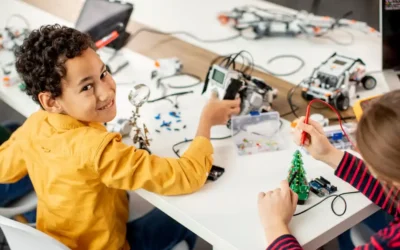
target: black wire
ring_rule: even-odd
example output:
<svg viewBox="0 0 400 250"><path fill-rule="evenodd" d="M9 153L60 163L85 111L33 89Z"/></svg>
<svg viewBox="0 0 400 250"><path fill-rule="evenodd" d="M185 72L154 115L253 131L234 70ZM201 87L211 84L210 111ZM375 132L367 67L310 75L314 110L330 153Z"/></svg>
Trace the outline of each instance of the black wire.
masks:
<svg viewBox="0 0 400 250"><path fill-rule="evenodd" d="M278 55L274 57L273 57L267 61L268 64L273 62L279 59L290 58L300 61L300 65L294 70L290 72L284 73L276 73L269 70L262 66L255 64L254 61L252 54L246 50L241 50L240 52L233 54L228 55L225 57L230 57L229 62L227 65L228 68L231 64L235 65L234 64L236 60L240 55L243 59L243 64L245 64L246 59L248 62L248 66L243 70L243 66L241 71L241 73L246 74L247 70L250 68L251 70L249 74L251 75L255 67L256 68L260 69L271 75L276 76L289 76L294 74L298 72L305 66L305 62L301 57L294 55ZM243 57L243 53L247 53L251 58L250 59L244 56ZM235 69L235 66L232 67ZM218 57L216 58L220 58L222 57Z"/></svg>
<svg viewBox="0 0 400 250"><path fill-rule="evenodd" d="M268 60L267 64L271 63L276 60L284 58L291 58L300 61L300 66L295 69L295 70L285 73L279 73L273 72L260 65L254 64L254 67L262 70L268 73L269 74L276 76L289 76L294 74L298 72L305 66L305 62L301 57L294 55L278 55Z"/></svg>
<svg viewBox="0 0 400 250"><path fill-rule="evenodd" d="M189 76L194 78L197 80L196 83L195 83L188 85L174 85L170 84L166 85L170 88L175 89L182 89L194 87L200 84L202 81L200 77L194 74L188 73L177 73L179 74L174 74L176 75L162 77L157 80L157 84L162 85L163 85L162 80L168 79L181 76Z"/></svg>
<svg viewBox="0 0 400 250"><path fill-rule="evenodd" d="M343 42L336 39L330 36L326 36L325 34L321 36L315 36L318 38L323 38L328 39L339 45L345 46L349 46L354 44L354 35L350 32L342 30L342 32L347 33L349 35L350 39L350 41L348 42Z"/></svg>
<svg viewBox="0 0 400 250"><path fill-rule="evenodd" d="M346 117L342 117L339 119L343 120L346 119L351 120L352 119L356 119L356 116L347 116ZM340 120L336 117L333 117L328 119L331 121L336 121Z"/></svg>
<svg viewBox="0 0 400 250"><path fill-rule="evenodd" d="M300 212L294 214L293 216L297 216L302 214L308 211L317 206L326 200L330 198L334 197L331 204L331 209L334 214L338 216L341 216L345 214L347 210L347 203L343 196L346 195L351 194L362 193L359 191L355 191L351 192L346 192L344 193L331 195L326 197L322 200L308 208ZM344 203L344 209L342 213L338 213L335 211L334 204L336 200L338 198L342 199Z"/></svg>
<svg viewBox="0 0 400 250"><path fill-rule="evenodd" d="M191 38L200 42L209 43L215 43L228 41L236 39L242 36L240 31L239 34L229 37L218 39L211 40L203 39L200 38L191 34L188 32L184 31L180 31L164 32L152 29L146 28L142 28L140 29L130 36L129 41L133 40L136 36L143 32L147 32L160 35L185 35Z"/></svg>
<svg viewBox="0 0 400 250"><path fill-rule="evenodd" d="M328 106L324 105L323 105L319 103L320 104L316 104L320 106L315 106L315 104L310 106L312 107L311 108L319 110L321 110L329 108Z"/></svg>
<svg viewBox="0 0 400 250"><path fill-rule="evenodd" d="M179 150L177 150L174 148L180 145L186 143L191 142L195 139L186 139L183 141L181 141L173 145L172 148L173 152L175 153L177 157L180 157L179 152ZM236 132L233 136L231 135L226 136L222 137L213 137L209 139L211 140L224 140L230 138L236 135L241 131L246 131L242 129L238 131L236 131ZM280 124L278 130L274 133L276 133L282 128L283 124L282 120L278 120L280 121ZM259 134L252 132L254 134L264 136L261 134Z"/></svg>
<svg viewBox="0 0 400 250"><path fill-rule="evenodd" d="M181 141L173 145L172 148L173 152L175 153L177 157L180 157L179 153L179 149L177 150L174 148L180 145L186 143L191 142L195 139L186 139L183 141ZM232 135L228 135L228 136L212 138L209 139L211 140L222 140L227 139L232 137Z"/></svg>
<svg viewBox="0 0 400 250"><path fill-rule="evenodd" d="M281 118L287 116L291 114L294 114L293 111L290 111L283 114L280 114L280 116ZM300 108L297 106L293 104L294 110L294 111L298 111Z"/></svg>
<svg viewBox="0 0 400 250"><path fill-rule="evenodd" d="M227 68L231 66L232 65L233 70L236 70L236 62L235 62L238 57L240 57L243 59L243 63L241 69L237 71L245 75L246 75L248 70L250 70L250 76L254 69L254 61L253 57L251 53L245 50L238 51L240 52L224 55L218 56L211 61L210 66L210 67L218 62L218 60L223 60L219 63L220 67L226 60L227 62L223 67ZM242 54L247 53L250 57L251 58L246 57ZM246 64L247 61L247 66Z"/></svg>
<svg viewBox="0 0 400 250"><path fill-rule="evenodd" d="M167 95L164 96L156 99L146 101L149 103L152 103L162 100L169 98L167 97L175 96L179 96L189 94L194 92L192 91L187 91L183 92L180 92Z"/></svg>
<svg viewBox="0 0 400 250"><path fill-rule="evenodd" d="M287 100L291 110L291 112L296 118L300 118L299 117L296 112L299 108L299 107L294 104L293 103L292 99L293 95L298 87L300 86L302 82L300 82L300 83L290 89L287 94ZM287 115L289 114L284 114ZM297 107L297 109L295 108Z"/></svg>

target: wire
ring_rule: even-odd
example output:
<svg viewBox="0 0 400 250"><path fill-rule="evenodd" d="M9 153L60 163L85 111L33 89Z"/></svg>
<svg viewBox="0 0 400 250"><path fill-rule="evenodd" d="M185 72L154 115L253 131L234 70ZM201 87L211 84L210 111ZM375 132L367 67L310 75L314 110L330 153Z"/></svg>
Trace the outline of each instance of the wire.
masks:
<svg viewBox="0 0 400 250"><path fill-rule="evenodd" d="M281 118L287 116L291 114L295 114L293 113L298 110L301 109L297 106L293 104L294 112L292 111L292 110L283 114L280 114L280 116Z"/></svg>
<svg viewBox="0 0 400 250"><path fill-rule="evenodd" d="M253 72L254 68L257 68L271 75L276 76L289 76L294 74L298 72L305 66L305 62L301 57L294 55L286 54L274 56L267 61L267 65L279 59L283 59L290 58L298 60L300 64L295 70L285 73L276 73L262 66L258 65L254 63L254 59L252 55L249 51L245 50L241 50L240 52L233 54L228 55L225 57L229 57L229 63L225 66L228 67L233 64L233 69L236 70L234 64L237 58L240 56L243 58L243 64L246 64L246 60L248 61L248 65L243 71L243 66L241 71L241 73L246 74L246 73L249 67L251 70L249 74L250 76ZM250 57L250 59L243 56L243 53L247 53ZM220 58L222 57L218 57L216 58Z"/></svg>
<svg viewBox="0 0 400 250"><path fill-rule="evenodd" d="M343 32L348 34L350 38L350 41L348 42L343 42L336 39L330 36L326 36L326 34L325 34L321 36L315 36L318 38L323 38L328 39L339 45L345 46L349 46L354 44L354 35L350 32L344 30L340 30Z"/></svg>
<svg viewBox="0 0 400 250"><path fill-rule="evenodd" d="M300 118L299 117L296 112L299 108L299 107L294 104L293 103L292 99L293 95L297 89L302 83L301 81L300 83L290 89L287 94L287 100L291 110L291 114L293 114L296 118ZM285 114L283 115L287 115L289 114ZM308 78L311 79L313 78ZM297 110L296 108L297 106Z"/></svg>
<svg viewBox="0 0 400 250"><path fill-rule="evenodd" d="M356 116L348 116L344 117L341 117L341 118L343 122L346 118L346 121L348 119L349 120L356 119ZM340 120L336 117L332 117L334 118L327 118L331 121L336 121Z"/></svg>
<svg viewBox="0 0 400 250"><path fill-rule="evenodd" d="M279 59L290 58L298 60L300 63L300 64L295 70L285 73L279 73L273 72L260 65L254 64L254 67L262 70L268 73L269 74L276 76L289 76L294 74L298 72L305 66L305 62L301 57L294 55L278 55L268 60L267 64L269 64Z"/></svg>
<svg viewBox="0 0 400 250"><path fill-rule="evenodd" d="M348 194L350 194L361 193L358 191L354 191L352 192L348 192L337 195L331 195L325 198L324 199L305 210L295 214L293 215L296 216L302 214L306 212L320 204L326 200L332 197L335 197L332 201L331 206L332 211L335 215L340 216L344 215L347 209L347 203L345 199L341 196ZM329 104L321 100L317 99L314 99L308 104L306 114L306 121L307 121L310 114L310 109L313 103L315 102L319 102L326 105L327 106L336 113L336 114L338 118L340 127L343 133L351 144L352 144L353 148L356 149L355 145L349 137L345 130L343 129L342 122L342 118L338 111L332 106ZM343 200L344 204L344 209L342 213L337 213L334 208L334 204L337 198L339 198ZM303 134L307 134L303 130L301 145L302 144L304 143L303 138L304 138Z"/></svg>
<svg viewBox="0 0 400 250"><path fill-rule="evenodd" d="M180 157L179 153L179 149L175 150L177 149L174 148L180 145L186 143L191 142L195 139L186 139L183 141L181 141L173 145L172 148L173 152L175 153L177 157ZM224 140L232 137L232 135L228 135L228 136L212 138L209 139L211 140Z"/></svg>
<svg viewBox="0 0 400 250"><path fill-rule="evenodd" d="M26 27L26 29L30 30L30 24L28 20L23 16L19 14L13 14L7 19L5 27L7 28L11 28L10 27L9 25L11 20L15 17L23 21Z"/></svg>
<svg viewBox="0 0 400 250"><path fill-rule="evenodd" d="M129 41L133 40L133 39L141 33L143 32L147 32L160 35L185 35L191 38L200 42L209 43L217 43L221 42L230 41L238 38L241 37L241 33L239 30L239 34L229 37L218 39L211 40L203 39L200 38L188 32L184 31L180 31L164 32L152 29L146 28L142 28L140 29L130 36Z"/></svg>
<svg viewBox="0 0 400 250"><path fill-rule="evenodd" d="M176 96L180 96L192 93L195 93L192 91L187 91L183 92L180 92L167 95L164 96L156 99L146 101L149 103L152 103L162 100L169 98L167 97Z"/></svg>
<svg viewBox="0 0 400 250"><path fill-rule="evenodd" d="M168 79L181 76L189 76L194 78L197 80L196 83L191 84L187 85L174 85L170 84L166 85L170 88L175 89L180 89L191 88L201 84L202 81L200 77L196 75L189 73L177 73L179 74L174 74L176 75L162 77L157 80L157 84L159 85L163 85L162 80Z"/></svg>
<svg viewBox="0 0 400 250"><path fill-rule="evenodd" d="M308 105L306 114L310 114L310 110L312 103L317 102L323 103L324 104L328 106L331 110L335 112L338 118L340 127L343 133L351 144L355 150L357 148L350 138L346 132L343 128L342 123L342 116L340 114L334 107L327 103L319 99L313 99ZM305 132L303 131L303 133L307 133ZM307 116L306 119L308 119Z"/></svg>
<svg viewBox="0 0 400 250"><path fill-rule="evenodd" d="M294 214L293 216L297 216L302 214L308 211L317 206L326 200L330 198L334 197L331 204L331 209L334 214L338 216L341 216L345 214L347 210L347 203L343 196L346 195L351 194L362 193L359 191L355 191L351 192L347 192L335 195L331 195L326 197L322 200L308 208L300 212ZM342 200L344 204L344 209L342 213L337 213L334 207L335 202L338 198L342 199Z"/></svg>

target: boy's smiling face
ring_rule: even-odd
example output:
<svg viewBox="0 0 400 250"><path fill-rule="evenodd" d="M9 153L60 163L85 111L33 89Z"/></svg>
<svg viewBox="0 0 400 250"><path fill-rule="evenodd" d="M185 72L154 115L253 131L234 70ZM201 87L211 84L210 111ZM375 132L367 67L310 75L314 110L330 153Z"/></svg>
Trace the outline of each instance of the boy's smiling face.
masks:
<svg viewBox="0 0 400 250"><path fill-rule="evenodd" d="M116 115L116 106L115 102L116 92L116 86L114 80L106 69L105 65L96 52L92 49L88 48L79 56L66 60L65 64L66 74L62 81L62 92L61 96L54 98L53 101L47 101L48 105L44 105L46 110L59 113L66 114L78 120L85 122L108 122L114 119Z"/></svg>

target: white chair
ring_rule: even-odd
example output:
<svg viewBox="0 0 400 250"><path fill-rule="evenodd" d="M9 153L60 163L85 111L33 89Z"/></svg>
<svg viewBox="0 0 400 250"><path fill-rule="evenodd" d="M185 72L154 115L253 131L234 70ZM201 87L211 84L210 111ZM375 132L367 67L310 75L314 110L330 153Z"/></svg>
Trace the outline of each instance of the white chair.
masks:
<svg viewBox="0 0 400 250"><path fill-rule="evenodd" d="M352 242L355 247L361 246L366 244L371 241L370 240L371 236L375 234L377 232L375 232L367 226L362 223L357 224L357 225L350 229L350 237Z"/></svg>
<svg viewBox="0 0 400 250"><path fill-rule="evenodd" d="M37 205L37 198L36 193L33 191L21 198L16 201L9 206L5 207L0 207L0 216L5 216L3 217L11 218L14 216L26 213L27 212L32 211Z"/></svg>
<svg viewBox="0 0 400 250"><path fill-rule="evenodd" d="M23 250L27 249L34 250L69 250L69 248L64 245L51 237L35 229L30 226L13 220L2 216L0 216L0 227L4 234L9 246L11 250Z"/></svg>
<svg viewBox="0 0 400 250"><path fill-rule="evenodd" d="M9 218L33 210L37 205L37 199L36 194L32 192L7 207L0 208L0 228L2 228L11 250L28 249L36 250L59 249L69 249L61 243L47 235L27 225L7 218ZM152 210L155 207L149 203L134 192L129 193L130 198L129 207L130 212L129 221L139 218ZM189 248L186 242L182 241L175 246L172 250L188 250ZM37 248L32 248L33 245Z"/></svg>

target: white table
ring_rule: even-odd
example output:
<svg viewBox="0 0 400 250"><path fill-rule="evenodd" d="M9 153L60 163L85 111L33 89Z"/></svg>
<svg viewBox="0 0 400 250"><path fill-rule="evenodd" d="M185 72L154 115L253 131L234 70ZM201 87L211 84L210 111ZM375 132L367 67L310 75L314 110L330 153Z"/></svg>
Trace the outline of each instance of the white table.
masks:
<svg viewBox="0 0 400 250"><path fill-rule="evenodd" d="M215 164L224 167L226 171L223 177L216 182L206 184L204 188L196 193L190 195L171 197L160 196L143 190L137 190L138 194L184 225L217 248L226 250L259 249L264 249L266 245L257 214L257 196L258 192L276 188L279 184L280 180L285 178L291 162L293 153L296 148L294 144L289 142L286 150L270 153L263 153L251 156L237 157L231 140L213 142L215 149ZM348 207L345 215L339 218L331 212L330 202L325 202L314 209L300 216L294 218L290 225L292 232L306 249L314 249L324 244L377 210L377 207L361 194L357 194L347 198ZM200 95L201 87L197 87L194 95L183 96L179 99L182 115L182 124L186 124L188 128L177 132L171 132L163 131L158 134L153 131L159 129L160 121L155 121L154 116L160 113L167 119L167 113L173 108L166 102L160 102L152 104L146 104L141 111L145 122L152 134L153 140L151 148L156 155L174 157L171 145L186 138L191 138L195 133L200 111L206 100ZM152 89L152 98L157 97L158 91L154 89L154 84L150 80L150 74L153 63L150 59L124 49L124 56L130 60L131 65L116 76L116 82L126 82L133 81L147 83ZM54 23L71 24L33 7L17 1L9 0L3 0L0 4L0 25L4 25L5 20L9 14L17 12L28 18L33 28L46 23ZM6 88L0 86L0 96L5 102L25 116L29 115L37 110L38 106L16 87ZM355 191L351 186L335 177L332 170L325 165L305 156L304 161L306 170L310 179L322 175L338 186L339 192ZM130 85L118 85L117 95L118 117L129 117L132 106L128 103L127 96ZM229 135L229 131L224 127L213 128L213 136ZM307 205L299 206L297 211L301 211L320 199L312 195ZM289 126L285 121L283 131L288 134ZM126 142L131 143L128 138Z"/></svg>
<svg viewBox="0 0 400 250"><path fill-rule="evenodd" d="M299 66L299 61L292 59L286 59L278 60L272 64L267 64L268 60L277 55L287 54L296 55L304 59L306 63L303 69L291 76L279 77L293 84L297 84L305 78L310 76L313 69L319 65L335 52L354 58L361 58L366 64L368 72L380 71L382 67L382 54L381 37L379 33L371 34L365 34L360 31L341 28L328 35L346 44L350 39L348 32L352 33L354 37L354 43L349 46L338 45L328 39L318 38L308 38L303 35L297 38L265 38L256 41L252 41L241 38L221 43L208 43L200 42L185 35L175 35L183 40L221 55L238 52L243 49L249 51L253 56L256 63L276 73L284 73L292 71ZM234 0L226 1L204 0L200 1L176 0L149 0L145 1L137 0L130 0L135 6L131 19L165 32L174 31L186 31L200 38L210 40L234 36L237 32L228 26L221 25L217 18L218 14L225 11L230 11L234 8L249 5L270 9L287 11L294 14L295 11L275 4L260 0ZM368 91L360 90L359 94L361 98L389 91L384 78L381 74L374 74L378 82L377 86L374 90Z"/></svg>

